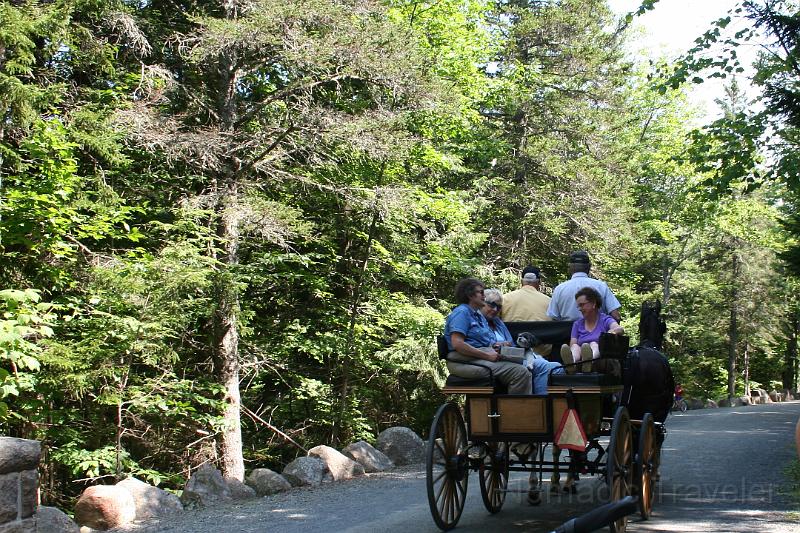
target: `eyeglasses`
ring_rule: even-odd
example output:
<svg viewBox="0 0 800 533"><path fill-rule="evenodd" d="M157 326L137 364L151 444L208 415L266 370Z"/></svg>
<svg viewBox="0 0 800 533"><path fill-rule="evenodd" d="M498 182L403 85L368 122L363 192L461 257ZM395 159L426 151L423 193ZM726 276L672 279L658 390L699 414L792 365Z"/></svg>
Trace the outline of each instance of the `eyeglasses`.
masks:
<svg viewBox="0 0 800 533"><path fill-rule="evenodd" d="M499 304L495 302L490 302L486 304L491 307L497 311L499 311L502 309L502 305Z"/></svg>

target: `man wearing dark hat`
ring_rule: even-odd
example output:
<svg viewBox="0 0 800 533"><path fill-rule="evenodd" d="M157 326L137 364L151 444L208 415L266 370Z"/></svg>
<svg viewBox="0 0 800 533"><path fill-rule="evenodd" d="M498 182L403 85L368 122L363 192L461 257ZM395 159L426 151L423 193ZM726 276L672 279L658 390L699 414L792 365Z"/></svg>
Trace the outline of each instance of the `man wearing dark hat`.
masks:
<svg viewBox="0 0 800 533"><path fill-rule="evenodd" d="M546 314L554 320L569 320L574 321L580 319L582 315L578 309L575 299L575 294L584 287L590 287L594 289L601 295L602 301L601 311L612 316L618 322L622 319L618 310L621 306L618 300L605 282L589 277L589 273L591 265L588 252L584 251L576 251L570 255L568 268L571 279L559 284L555 289Z"/></svg>

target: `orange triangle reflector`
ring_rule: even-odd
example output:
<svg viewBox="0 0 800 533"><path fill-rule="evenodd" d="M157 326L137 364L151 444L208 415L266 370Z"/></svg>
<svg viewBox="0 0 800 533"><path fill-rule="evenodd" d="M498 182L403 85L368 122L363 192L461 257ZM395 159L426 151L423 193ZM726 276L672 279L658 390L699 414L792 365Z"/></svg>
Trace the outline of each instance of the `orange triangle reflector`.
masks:
<svg viewBox="0 0 800 533"><path fill-rule="evenodd" d="M578 414L575 409L567 409L564 413L557 431L555 435L555 445L563 449L570 449L576 451L584 451L588 442Z"/></svg>

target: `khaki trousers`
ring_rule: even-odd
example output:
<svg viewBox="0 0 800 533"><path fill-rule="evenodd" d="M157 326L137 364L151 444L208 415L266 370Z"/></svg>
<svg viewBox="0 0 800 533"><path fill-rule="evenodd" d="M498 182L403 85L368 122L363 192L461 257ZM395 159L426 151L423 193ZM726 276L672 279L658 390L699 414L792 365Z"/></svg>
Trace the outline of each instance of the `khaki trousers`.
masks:
<svg viewBox="0 0 800 533"><path fill-rule="evenodd" d="M489 372L483 368L491 369L496 380L507 386L509 394L531 395L532 391L532 377L527 368L520 364L504 361L494 362L465 356L455 351L451 351L448 355L447 367L450 373L456 376L469 379L477 379L489 376ZM488 353L495 353L493 348L489 347L478 348ZM462 364L462 362L467 362L475 364ZM485 368L474 366L476 364Z"/></svg>

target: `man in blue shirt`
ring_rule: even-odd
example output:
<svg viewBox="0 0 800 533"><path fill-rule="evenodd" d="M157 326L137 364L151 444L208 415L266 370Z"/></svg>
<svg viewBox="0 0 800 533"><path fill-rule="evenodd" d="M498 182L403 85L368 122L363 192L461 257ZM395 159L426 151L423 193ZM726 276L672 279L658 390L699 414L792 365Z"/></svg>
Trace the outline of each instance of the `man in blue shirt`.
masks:
<svg viewBox="0 0 800 533"><path fill-rule="evenodd" d="M496 342L495 336L480 310L484 304L484 284L477 279L465 278L457 284L455 292L456 300L459 304L448 316L445 323L444 333L449 349L447 365L450 373L456 376L473 379L488 376L486 368L490 369L497 380L507 386L510 394L531 394L532 388L531 376L527 368L517 363L501 361L498 351L493 347Z"/></svg>
<svg viewBox="0 0 800 533"><path fill-rule="evenodd" d="M601 295L602 303L601 312L611 315L618 323L621 319L619 309L621 305L613 293L605 282L589 277L589 273L591 265L587 251L576 251L570 255L569 269L570 279L558 285L554 291L546 314L555 320L569 320L574 321L580 319L582 316L576 304L575 296L578 291L586 286L594 289Z"/></svg>

